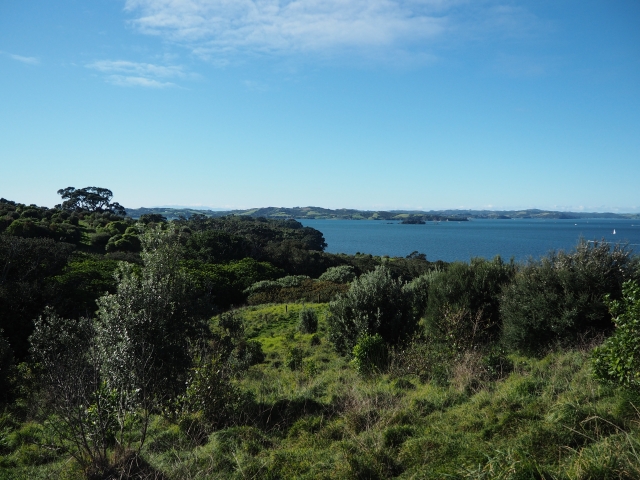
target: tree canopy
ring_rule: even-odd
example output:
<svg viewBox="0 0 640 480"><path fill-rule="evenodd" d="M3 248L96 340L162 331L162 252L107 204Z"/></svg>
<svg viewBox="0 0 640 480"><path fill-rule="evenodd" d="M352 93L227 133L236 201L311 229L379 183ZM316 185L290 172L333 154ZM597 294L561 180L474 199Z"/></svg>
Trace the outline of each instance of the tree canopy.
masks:
<svg viewBox="0 0 640 480"><path fill-rule="evenodd" d="M116 202L110 202L113 197L112 191L106 188L94 187L88 187L77 189L73 187L68 187L57 191L64 201L59 207L63 210L74 211L108 212L124 216L126 215L125 208Z"/></svg>

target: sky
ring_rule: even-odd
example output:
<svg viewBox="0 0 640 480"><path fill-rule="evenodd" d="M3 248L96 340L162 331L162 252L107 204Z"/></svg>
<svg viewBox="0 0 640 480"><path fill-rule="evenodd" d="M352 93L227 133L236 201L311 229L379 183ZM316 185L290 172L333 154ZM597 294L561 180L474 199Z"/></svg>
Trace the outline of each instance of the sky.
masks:
<svg viewBox="0 0 640 480"><path fill-rule="evenodd" d="M640 1L572 0L501 1L481 0L31 0L0 2L0 197L23 203L50 206L60 203L58 188L95 186L112 189L115 201L130 208L172 205L223 208L318 206L328 208L435 210L451 208L504 210L530 208L577 211L640 212Z"/></svg>

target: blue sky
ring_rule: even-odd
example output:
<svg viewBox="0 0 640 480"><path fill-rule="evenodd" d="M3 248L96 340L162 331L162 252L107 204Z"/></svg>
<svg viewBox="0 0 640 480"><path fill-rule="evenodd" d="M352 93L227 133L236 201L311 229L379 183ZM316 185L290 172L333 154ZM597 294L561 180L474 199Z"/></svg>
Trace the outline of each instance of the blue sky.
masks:
<svg viewBox="0 0 640 480"><path fill-rule="evenodd" d="M640 3L635 0L602 1L318 0L31 0L0 3L0 198L51 206L59 202L58 188L96 186L111 188L117 201L128 207L176 205L242 208L261 206L314 206L364 209L523 208L640 212Z"/></svg>

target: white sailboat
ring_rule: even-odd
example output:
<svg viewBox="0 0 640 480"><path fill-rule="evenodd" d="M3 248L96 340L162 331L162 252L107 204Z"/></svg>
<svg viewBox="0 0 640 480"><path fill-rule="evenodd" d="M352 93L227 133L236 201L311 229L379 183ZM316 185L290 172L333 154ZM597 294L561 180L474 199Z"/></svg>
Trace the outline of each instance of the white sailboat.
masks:
<svg viewBox="0 0 640 480"><path fill-rule="evenodd" d="M613 234L615 235L616 234L616 230L614 228L613 230Z"/></svg>

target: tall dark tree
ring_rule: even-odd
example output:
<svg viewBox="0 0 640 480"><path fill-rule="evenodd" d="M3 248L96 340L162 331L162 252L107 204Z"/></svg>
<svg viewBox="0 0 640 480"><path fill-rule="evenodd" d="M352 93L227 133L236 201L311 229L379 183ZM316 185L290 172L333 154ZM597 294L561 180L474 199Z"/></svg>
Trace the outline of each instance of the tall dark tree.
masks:
<svg viewBox="0 0 640 480"><path fill-rule="evenodd" d="M87 187L79 189L72 187L68 187L57 191L64 201L59 207L64 210L75 211L104 212L109 212L118 215L125 216L126 212L123 206L116 202L110 202L113 197L112 191L106 188L94 187Z"/></svg>

